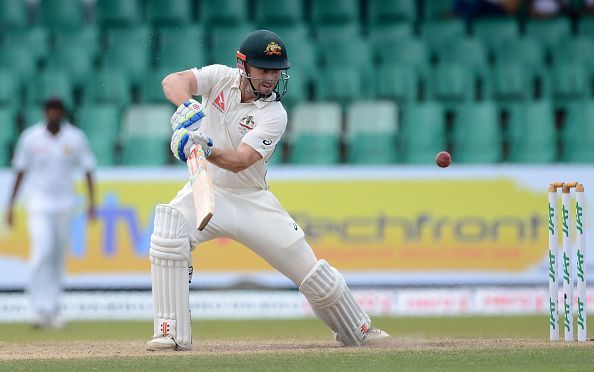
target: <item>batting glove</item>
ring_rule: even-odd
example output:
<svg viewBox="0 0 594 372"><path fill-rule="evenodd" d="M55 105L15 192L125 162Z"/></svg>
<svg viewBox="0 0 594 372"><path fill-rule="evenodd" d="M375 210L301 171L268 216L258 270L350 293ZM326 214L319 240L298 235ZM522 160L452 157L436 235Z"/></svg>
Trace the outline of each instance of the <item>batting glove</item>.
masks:
<svg viewBox="0 0 594 372"><path fill-rule="evenodd" d="M200 120L205 116L200 103L194 99L190 99L179 106L175 112L172 116L170 121L172 130L175 131L181 128L185 128L189 130L195 130L199 128L200 124Z"/></svg>
<svg viewBox="0 0 594 372"><path fill-rule="evenodd" d="M194 145L200 145L204 152L205 157L207 158L211 155L213 143L211 139L204 134L194 131L189 131L183 127L174 132L170 144L171 150L175 158L183 162L187 162L190 152L191 147Z"/></svg>

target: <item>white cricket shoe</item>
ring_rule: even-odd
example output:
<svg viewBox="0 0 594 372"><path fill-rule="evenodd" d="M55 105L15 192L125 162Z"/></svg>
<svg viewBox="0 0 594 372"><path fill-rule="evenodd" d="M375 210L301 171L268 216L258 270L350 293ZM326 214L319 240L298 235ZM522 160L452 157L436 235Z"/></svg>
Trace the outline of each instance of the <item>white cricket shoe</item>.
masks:
<svg viewBox="0 0 594 372"><path fill-rule="evenodd" d="M378 328L369 327L365 333L365 337L363 340L361 345L373 345L381 342L380 340L390 337L390 335L386 332ZM334 332L333 333L335 337L336 341L340 342L344 344L338 333Z"/></svg>
<svg viewBox="0 0 594 372"><path fill-rule="evenodd" d="M187 350L191 350L192 346L191 345L183 347L178 345L172 337L168 335L164 335L162 336L156 337L149 341L146 345L146 349L150 351L166 351Z"/></svg>
<svg viewBox="0 0 594 372"><path fill-rule="evenodd" d="M363 341L361 345L373 345L379 343L390 336L388 333L378 328L375 328L371 327L366 331L366 336Z"/></svg>
<svg viewBox="0 0 594 372"><path fill-rule="evenodd" d="M50 328L56 330L60 330L64 328L66 324L63 318L59 315L54 315L49 321L48 325L47 323L48 328Z"/></svg>

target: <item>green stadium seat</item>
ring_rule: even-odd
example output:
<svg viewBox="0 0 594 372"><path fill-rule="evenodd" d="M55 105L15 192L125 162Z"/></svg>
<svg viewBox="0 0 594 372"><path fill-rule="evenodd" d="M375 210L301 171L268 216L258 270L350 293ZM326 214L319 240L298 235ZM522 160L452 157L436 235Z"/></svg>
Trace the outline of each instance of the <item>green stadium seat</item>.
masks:
<svg viewBox="0 0 594 372"><path fill-rule="evenodd" d="M594 37L594 17L581 17L579 20L577 27L577 31L580 36L589 37Z"/></svg>
<svg viewBox="0 0 594 372"><path fill-rule="evenodd" d="M380 0L367 0L367 19L369 25L391 23L405 21L416 21L416 5L417 1L411 0L388 1Z"/></svg>
<svg viewBox="0 0 594 372"><path fill-rule="evenodd" d="M268 27L277 25L282 26L299 24L303 22L304 18L304 6L303 2L298 0L288 1L266 0L256 0L255 5L255 20L258 25Z"/></svg>
<svg viewBox="0 0 594 372"><path fill-rule="evenodd" d="M140 21L142 13L142 9L139 0L97 0L95 7L95 16L99 25L103 27L119 27L123 26L127 27L137 25Z"/></svg>
<svg viewBox="0 0 594 372"><path fill-rule="evenodd" d="M439 64L432 72L428 82L428 94L430 98L448 104L459 104L473 99L475 90L475 76L469 72L465 66L458 64L447 64Z"/></svg>
<svg viewBox="0 0 594 372"><path fill-rule="evenodd" d="M98 53L100 44L99 41L99 28L91 24L91 26L87 26L79 30L64 32L59 32L55 34L55 48L70 47L76 47L82 52L86 53L94 57Z"/></svg>
<svg viewBox="0 0 594 372"><path fill-rule="evenodd" d="M419 104L408 104L403 110L403 120L401 128L399 130L399 139L401 158L404 163L419 164L433 164L435 155L446 148L445 121L444 111L441 105L435 102L426 102Z"/></svg>
<svg viewBox="0 0 594 372"><path fill-rule="evenodd" d="M539 20L531 19L533 20L528 20L525 26L525 34L529 37L531 37L538 41L545 49L545 51L549 52L557 45L564 40L568 39L570 36L570 24L569 19L564 18L556 18Z"/></svg>
<svg viewBox="0 0 594 372"><path fill-rule="evenodd" d="M288 82L286 94L282 98L283 105L288 109L299 103L309 100L309 86L308 81L306 77L306 73L297 67L291 67L288 71L290 78Z"/></svg>
<svg viewBox="0 0 594 372"><path fill-rule="evenodd" d="M396 55L404 54L407 52L389 49L395 46L406 46L408 42L418 41L414 37L411 23L404 23L388 24L373 24L369 25L368 40L372 47L375 58L381 60L385 59L384 54Z"/></svg>
<svg viewBox="0 0 594 372"><path fill-rule="evenodd" d="M396 158L396 135L398 127L396 105L391 102L381 101L369 102L361 101L353 104L347 110L346 130L347 158L348 163L353 164L387 164L395 162Z"/></svg>
<svg viewBox="0 0 594 372"><path fill-rule="evenodd" d="M380 49L376 50L376 54L381 64L404 63L415 65L420 67L424 67L428 65L430 61L429 53L423 41L419 39L412 38L410 39L403 39L385 43Z"/></svg>
<svg viewBox="0 0 594 372"><path fill-rule="evenodd" d="M375 98L395 100L399 105L408 103L416 100L418 96L419 78L416 68L409 64L399 63L383 63L376 71L374 78L374 88L373 95Z"/></svg>
<svg viewBox="0 0 594 372"><path fill-rule="evenodd" d="M0 0L0 30L21 29L26 28L28 24L27 7L27 2L18 0Z"/></svg>
<svg viewBox="0 0 594 372"><path fill-rule="evenodd" d="M439 51L438 56L440 63L455 63L464 65L465 67L484 68L487 64L487 54L485 49L481 42L478 39L469 37L461 38L443 46L443 48Z"/></svg>
<svg viewBox="0 0 594 372"><path fill-rule="evenodd" d="M166 165L169 161L170 158L169 153L169 140L160 138L129 137L123 142L122 165L127 166L139 166L158 167Z"/></svg>
<svg viewBox="0 0 594 372"><path fill-rule="evenodd" d="M464 37L466 33L465 25L461 20L455 19L450 20L429 22L424 22L421 26L421 37L427 45L432 53L435 53L453 41Z"/></svg>
<svg viewBox="0 0 594 372"><path fill-rule="evenodd" d="M215 26L211 31L212 42L211 55L211 63L221 64L233 67L237 66L236 52L239 48L246 35L255 29L249 24L239 24L241 25L229 26Z"/></svg>
<svg viewBox="0 0 594 372"><path fill-rule="evenodd" d="M22 115L24 123L27 128L39 123L45 120L45 116L43 107L41 105L37 105L23 112Z"/></svg>
<svg viewBox="0 0 594 372"><path fill-rule="evenodd" d="M28 101L30 104L37 105L41 105L48 99L54 97L58 97L62 99L68 109L72 109L74 106L73 88L71 83L65 70L46 70L38 74L29 82L27 91Z"/></svg>
<svg viewBox="0 0 594 372"><path fill-rule="evenodd" d="M168 70L158 69L159 70L151 71L146 74L142 82L140 89L140 97L142 103L157 103L164 104L168 102L164 94L162 86L162 80L167 74L173 72Z"/></svg>
<svg viewBox="0 0 594 372"><path fill-rule="evenodd" d="M46 63L47 68L50 70L62 70L66 72L72 84L77 87L81 87L89 76L93 71L93 57L89 50L86 49L78 44L70 45L63 44L55 48L48 56Z"/></svg>
<svg viewBox="0 0 594 372"><path fill-rule="evenodd" d="M496 63L505 62L518 62L523 63L534 68L540 68L545 62L545 55L544 51L537 41L528 37L521 37L516 39L510 40L496 49L495 52L495 59Z"/></svg>
<svg viewBox="0 0 594 372"><path fill-rule="evenodd" d="M359 10L359 2L355 0L311 0L311 19L314 25L331 24L338 24L358 22L360 18Z"/></svg>
<svg viewBox="0 0 594 372"><path fill-rule="evenodd" d="M284 27L280 26L275 26L273 31L279 35L285 44L291 65L291 70L297 67L305 80L308 81L315 75L317 67L317 51L316 46L309 33L307 26L303 23L293 25Z"/></svg>
<svg viewBox="0 0 594 372"><path fill-rule="evenodd" d="M41 0L39 6L38 12L41 24L52 31L69 31L79 29L83 27L85 18L85 12L82 1L78 0Z"/></svg>
<svg viewBox="0 0 594 372"><path fill-rule="evenodd" d="M371 94L372 84L368 83L372 80L366 79L361 73L359 68L355 66L330 66L321 70L319 78L315 81L316 95L316 100L337 102L344 106L353 101L361 99L370 98Z"/></svg>
<svg viewBox="0 0 594 372"><path fill-rule="evenodd" d="M510 111L510 119L508 131L510 137L509 142L510 146L509 161L513 162L528 163L549 163L555 160L556 156L556 134L554 120L554 114L552 106L548 100L542 100L537 102L518 104Z"/></svg>
<svg viewBox="0 0 594 372"><path fill-rule="evenodd" d="M22 81L27 81L32 78L37 69L37 64L32 50L24 45L18 46L4 47L0 49L0 68L9 71L14 74Z"/></svg>
<svg viewBox="0 0 594 372"><path fill-rule="evenodd" d="M346 42L351 39L357 39L362 37L362 32L360 24L356 21L351 23L335 24L323 24L318 26L315 30L318 46L321 50L333 48L337 42Z"/></svg>
<svg viewBox="0 0 594 372"><path fill-rule="evenodd" d="M423 8L422 14L424 19L428 21L438 20L448 18L454 15L454 4L456 0L427 0L422 2Z"/></svg>
<svg viewBox="0 0 594 372"><path fill-rule="evenodd" d="M123 126L123 148L122 163L125 165L152 166L158 166L167 164L169 158L169 143L171 132L169 121L173 111L170 105L134 105L129 108L124 115Z"/></svg>
<svg viewBox="0 0 594 372"><path fill-rule="evenodd" d="M18 74L14 74L11 70L5 69L0 69L0 107L6 106L10 106L14 107L19 104L21 100L22 92L22 84Z"/></svg>
<svg viewBox="0 0 594 372"><path fill-rule="evenodd" d="M102 67L115 70L119 70L127 74L134 84L139 84L142 80L149 69L151 62L150 58L151 52L152 34L148 28L144 26L126 29L111 29L107 31L107 47L102 60Z"/></svg>
<svg viewBox="0 0 594 372"><path fill-rule="evenodd" d="M17 48L26 48L30 50L29 54L37 61L43 59L46 55L49 49L49 34L46 29L39 27L21 30L14 30L4 34L4 41L3 46L8 49Z"/></svg>
<svg viewBox="0 0 594 372"><path fill-rule="evenodd" d="M594 38L590 37L578 37L572 38L565 39L558 45L553 48L552 54L554 62L572 61L592 65L594 64Z"/></svg>
<svg viewBox="0 0 594 372"><path fill-rule="evenodd" d="M284 163L282 147L283 147L283 145L282 141L277 144L277 145L275 150L272 155L269 159L267 163L269 165L280 165Z"/></svg>
<svg viewBox="0 0 594 372"><path fill-rule="evenodd" d="M565 123L561 135L561 139L562 147L561 160L566 162L581 163L594 163L594 124L594 102L590 99L586 100L582 100L569 103L567 107Z"/></svg>
<svg viewBox="0 0 594 372"><path fill-rule="evenodd" d="M576 61L569 61L567 62L559 62L554 65L552 71L552 91L553 99L557 102L565 102L569 100L573 100L585 98L591 95L592 83L592 74L588 70L584 64Z"/></svg>
<svg viewBox="0 0 594 372"><path fill-rule="evenodd" d="M129 80L123 72L111 70L100 70L88 78L85 88L84 96L85 96L85 104L102 103L112 103L116 104L121 108L127 105L131 102L131 93Z"/></svg>
<svg viewBox="0 0 594 372"><path fill-rule="evenodd" d="M339 145L340 147L341 115L341 109L339 105L331 103L307 103L296 106L290 115L289 128L289 134L288 139L291 146L289 161L292 164L327 165L335 164L339 162L340 158Z"/></svg>
<svg viewBox="0 0 594 372"><path fill-rule="evenodd" d="M501 131L498 120L498 111L496 105L492 102L482 102L464 105L458 111L453 133L454 158L460 163L495 163L500 161L502 157L502 138Z"/></svg>
<svg viewBox="0 0 594 372"><path fill-rule="evenodd" d="M247 0L200 0L199 11L201 22L204 22L208 26L237 25L248 21L248 7Z"/></svg>
<svg viewBox="0 0 594 372"><path fill-rule="evenodd" d="M92 151L97 159L98 165L103 166L116 165L115 147L120 129L120 112L117 104L107 104L89 104L84 106L79 110L78 117L78 126L86 133Z"/></svg>
<svg viewBox="0 0 594 372"><path fill-rule="evenodd" d="M199 25L192 25L191 26L171 27L160 28L157 33L158 37L158 46L156 58L159 69L164 69L170 72L186 70L193 67L200 67L208 64L208 52L206 40L203 30ZM187 43L189 42L195 45L195 50L192 54L192 58L188 58ZM180 42L180 40L185 40L185 42Z"/></svg>
<svg viewBox="0 0 594 372"><path fill-rule="evenodd" d="M479 19L473 23L474 36L487 48L487 50L491 53L502 46L505 47L506 43L510 40L516 39L519 34L517 21L513 18L505 18L495 18Z"/></svg>
<svg viewBox="0 0 594 372"><path fill-rule="evenodd" d="M191 0L171 0L167 1L157 0L146 0L146 16L148 22L154 25L166 25L175 26L184 25L190 22L192 17L192 7Z"/></svg>
<svg viewBox="0 0 594 372"><path fill-rule="evenodd" d="M358 38L351 38L353 39L344 40L335 43L332 48L322 48L320 52L322 61L326 68L352 66L360 70L361 74L369 73L372 67L372 54L370 46L364 39ZM357 53L353 53L353 49L357 51Z"/></svg>
<svg viewBox="0 0 594 372"><path fill-rule="evenodd" d="M535 78L528 67L521 63L513 62L500 62L490 71L486 90L488 96L500 103L510 103L527 100L533 97Z"/></svg>
<svg viewBox="0 0 594 372"><path fill-rule="evenodd" d="M6 151L9 145L17 139L17 117L16 113L14 109L10 107L0 106L0 123L2 123L2 130L0 130L0 148L4 151Z"/></svg>

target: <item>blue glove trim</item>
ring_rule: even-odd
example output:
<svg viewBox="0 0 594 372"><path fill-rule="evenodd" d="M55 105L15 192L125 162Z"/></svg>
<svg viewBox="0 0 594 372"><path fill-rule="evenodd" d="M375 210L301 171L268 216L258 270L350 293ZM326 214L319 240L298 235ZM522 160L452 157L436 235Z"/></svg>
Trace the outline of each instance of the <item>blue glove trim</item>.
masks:
<svg viewBox="0 0 594 372"><path fill-rule="evenodd" d="M180 160L186 163L187 162L187 158L183 151L186 144L189 139L189 134L187 133L185 133L180 140L178 144L178 156Z"/></svg>
<svg viewBox="0 0 594 372"><path fill-rule="evenodd" d="M183 128L186 128L190 126L201 119L205 116L203 112L201 111L200 111L196 113L192 117L176 127L176 130Z"/></svg>

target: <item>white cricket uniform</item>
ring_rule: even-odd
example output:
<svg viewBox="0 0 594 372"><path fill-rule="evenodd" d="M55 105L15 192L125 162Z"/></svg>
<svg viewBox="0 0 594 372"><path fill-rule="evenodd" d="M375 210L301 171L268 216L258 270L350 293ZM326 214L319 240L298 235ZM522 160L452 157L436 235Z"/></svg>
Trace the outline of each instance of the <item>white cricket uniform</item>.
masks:
<svg viewBox="0 0 594 372"><path fill-rule="evenodd" d="M95 161L83 132L70 124L63 123L58 133L53 136L47 129L45 123L41 122L24 131L20 136L12 163L14 170L26 172L25 178L28 185L25 199L28 212L28 221L31 249L30 265L31 277L29 292L33 310L39 315L54 316L59 312L59 302L65 253L69 244L72 212L76 201L74 182L75 170L79 168L89 171L95 167Z"/></svg>
<svg viewBox="0 0 594 372"><path fill-rule="evenodd" d="M268 189L265 178L267 162L286 129L287 114L280 102L265 102L260 100L241 104L240 73L238 69L220 65L212 65L193 70L199 90L194 94L202 96L202 106L205 114L199 131L212 138L215 147L221 149L236 150L242 142L249 145L264 157L242 172L235 173L218 167L210 162L207 166L215 189L215 205L214 216L203 231L197 231L191 187L189 181L169 204L182 213L190 229L190 244L193 249L200 243L216 238L223 237L234 239L249 248L298 285L317 261L309 246L300 244L298 249L292 245L304 239L304 233Z"/></svg>

